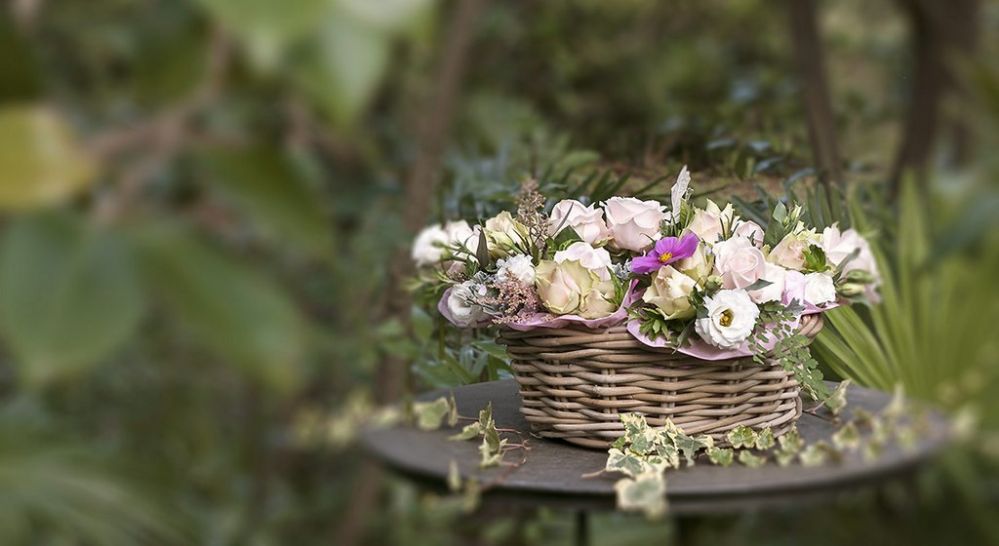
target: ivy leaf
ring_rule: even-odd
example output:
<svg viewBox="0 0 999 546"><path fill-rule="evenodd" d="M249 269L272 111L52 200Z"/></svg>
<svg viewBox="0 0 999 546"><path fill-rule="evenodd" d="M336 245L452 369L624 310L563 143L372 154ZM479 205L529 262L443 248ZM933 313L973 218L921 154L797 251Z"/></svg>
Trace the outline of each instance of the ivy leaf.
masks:
<svg viewBox="0 0 999 546"><path fill-rule="evenodd" d="M708 457L711 463L719 466L728 467L733 463L734 457L734 450L727 448L712 447L707 450Z"/></svg>
<svg viewBox="0 0 999 546"><path fill-rule="evenodd" d="M615 488L618 508L627 511L641 511L649 518L661 517L666 511L666 501L665 497L666 489L665 479L661 473L655 472L650 472L634 478L625 478L615 483Z"/></svg>
<svg viewBox="0 0 999 546"><path fill-rule="evenodd" d="M766 427L757 436L755 443L756 450L767 450L774 446L775 442L773 433L770 427Z"/></svg>
<svg viewBox="0 0 999 546"><path fill-rule="evenodd" d="M447 418L448 426L454 428L458 423L458 419L457 404L452 390L449 395L448 402L448 411Z"/></svg>
<svg viewBox="0 0 999 546"><path fill-rule="evenodd" d="M434 430L440 428L450 409L450 405L447 398L441 397L429 402L413 402L413 413L416 418L416 423L418 428L425 431Z"/></svg>
<svg viewBox="0 0 999 546"><path fill-rule="evenodd" d="M449 467L447 477L447 483L448 489L452 492L460 491L462 482L459 468L457 462L452 459L449 463Z"/></svg>
<svg viewBox="0 0 999 546"><path fill-rule="evenodd" d="M480 468L486 468L499 465L502 462L503 456L502 448L506 446L507 440L495 438L495 444L491 439L489 432L484 435L482 442L479 447L479 451L481 456L480 463Z"/></svg>
<svg viewBox="0 0 999 546"><path fill-rule="evenodd" d="M754 454L752 451L746 450L739 451L738 461L745 466L752 468L757 468L763 466L766 462L766 457L764 456Z"/></svg>
<svg viewBox="0 0 999 546"><path fill-rule="evenodd" d="M728 432L726 437L733 448L750 448L754 447L757 439L757 434L755 431L748 427L741 425Z"/></svg>
<svg viewBox="0 0 999 546"><path fill-rule="evenodd" d="M481 409L479 413L479 420L478 422L482 428L484 430L492 426L494 427L492 413L492 405L491 400L485 408Z"/></svg>
<svg viewBox="0 0 999 546"><path fill-rule="evenodd" d="M638 476L650 470L650 468L638 457L633 454L624 452L619 449L610 449L605 468L606 472L619 472L633 478Z"/></svg>
<svg viewBox="0 0 999 546"><path fill-rule="evenodd" d="M695 458L697 454L702 448L706 448L707 446L699 440L691 437L685 434L679 433L673 439L676 446L683 455L688 466L694 466L695 462Z"/></svg>
<svg viewBox="0 0 999 546"><path fill-rule="evenodd" d="M845 379L837 385L832 394L824 401L824 405L835 415L838 415L847 404L847 398L846 400L847 390L852 382L850 379Z"/></svg>
<svg viewBox="0 0 999 546"><path fill-rule="evenodd" d="M861 438L858 430L853 421L847 423L833 434L832 439L833 445L838 449L852 451L860 447L860 442Z"/></svg>
<svg viewBox="0 0 999 546"><path fill-rule="evenodd" d="M794 427L789 431L778 438L779 448L776 452L775 457L779 465L783 467L789 465L794 461L804 445L804 443L800 436L796 427Z"/></svg>
<svg viewBox="0 0 999 546"><path fill-rule="evenodd" d="M670 468L679 468L680 464L680 455L676 446L671 442L664 442L656 444L656 453L662 460L665 467Z"/></svg>
<svg viewBox="0 0 999 546"><path fill-rule="evenodd" d="M632 441L632 437L636 436L649 428L644 416L636 413L621 414L620 419L625 429L625 435L630 439L627 441Z"/></svg>
<svg viewBox="0 0 999 546"><path fill-rule="evenodd" d="M449 437L448 439L454 441L466 441L477 437L484 432L481 423L477 422L473 422L465 426L460 432Z"/></svg>
<svg viewBox="0 0 999 546"><path fill-rule="evenodd" d="M803 466L808 467L814 467L823 465L829 460L831 456L836 454L835 450L826 441L820 441L807 446L799 453L799 457Z"/></svg>

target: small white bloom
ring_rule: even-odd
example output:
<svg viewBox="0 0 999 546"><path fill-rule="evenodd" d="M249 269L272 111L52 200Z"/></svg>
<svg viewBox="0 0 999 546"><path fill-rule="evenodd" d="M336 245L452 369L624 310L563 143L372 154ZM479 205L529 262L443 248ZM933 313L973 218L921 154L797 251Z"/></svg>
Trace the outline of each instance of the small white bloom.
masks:
<svg viewBox="0 0 999 546"><path fill-rule="evenodd" d="M447 241L449 245L456 245L460 247L464 247L472 256L476 252L480 230L479 226L471 227L465 220L459 220L446 223L443 228L447 235Z"/></svg>
<svg viewBox="0 0 999 546"><path fill-rule="evenodd" d="M818 306L835 301L836 297L836 289L832 277L824 273L810 273L805 275L805 279L804 296L805 302Z"/></svg>
<svg viewBox="0 0 999 546"><path fill-rule="evenodd" d="M535 269L530 256L524 255L516 255L505 259L501 259L497 261L498 268L496 276L499 281L516 280L522 283L533 286L535 279Z"/></svg>
<svg viewBox="0 0 999 546"><path fill-rule="evenodd" d="M674 185L671 190L671 209L674 219L677 218L682 205L682 202L687 192L691 178L686 165L684 165L681 170Z"/></svg>
<svg viewBox="0 0 999 546"><path fill-rule="evenodd" d="M695 330L705 342L715 347L723 349L733 349L738 347L751 335L760 311L744 290L721 290L711 297L706 299L704 303L707 313L707 317L696 319L695 324Z"/></svg>
<svg viewBox="0 0 999 546"><path fill-rule="evenodd" d="M644 250L661 237L660 229L662 221L668 217L661 204L653 200L643 201L633 197L612 197L605 202L604 207L608 225L613 236L612 244L618 248L638 252Z"/></svg>
<svg viewBox="0 0 999 546"><path fill-rule="evenodd" d="M562 263L566 261L573 260L577 261L584 267L594 272L602 280L609 280L612 266L611 258L609 253L606 249L600 248L596 248L585 242L575 242L564 250L556 252L553 259L557 263Z"/></svg>
<svg viewBox="0 0 999 546"><path fill-rule="evenodd" d="M597 208L593 205L587 206L576 200L562 200L555 205L550 216L549 225L550 236L554 236L563 229L570 227L577 233L582 240L592 245L596 245L607 240L612 236L604 220L602 210Z"/></svg>
<svg viewBox="0 0 999 546"><path fill-rule="evenodd" d="M476 303L477 296L482 295L486 287L472 281L467 281L452 287L446 302L447 308L451 315L452 322L459 327L469 327L485 320L487 316L481 306Z"/></svg>
<svg viewBox="0 0 999 546"><path fill-rule="evenodd" d="M414 241L411 251L411 257L418 266L427 266L438 262L442 259L444 251L443 246L447 245L449 240L448 234L441 225L436 224L424 228L417 236Z"/></svg>

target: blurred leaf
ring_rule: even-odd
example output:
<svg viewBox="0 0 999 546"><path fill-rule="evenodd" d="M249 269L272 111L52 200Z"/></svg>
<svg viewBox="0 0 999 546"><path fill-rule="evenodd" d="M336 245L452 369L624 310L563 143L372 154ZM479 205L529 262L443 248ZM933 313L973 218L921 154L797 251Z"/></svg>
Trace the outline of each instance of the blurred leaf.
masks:
<svg viewBox="0 0 999 546"><path fill-rule="evenodd" d="M0 10L0 49L3 53L0 57L0 99L7 101L18 100L33 100L41 94L41 75L30 46L22 33L15 28L12 15L14 10Z"/></svg>
<svg viewBox="0 0 999 546"><path fill-rule="evenodd" d="M341 7L344 13L348 13L359 21L376 28L387 30L397 30L410 23L415 18L420 16L429 6L433 4L433 0L381 0L377 1L365 0L338 0L337 4Z"/></svg>
<svg viewBox="0 0 999 546"><path fill-rule="evenodd" d="M3 145L0 149L0 209L15 210L29 209L58 203L86 188L94 180L96 165L93 159L87 155L75 138L70 128L56 112L42 105L20 105L0 108L0 141Z"/></svg>
<svg viewBox="0 0 999 546"><path fill-rule="evenodd" d="M450 410L451 406L449 400L444 397L440 397L430 402L413 402L413 412L416 418L416 424L419 429L424 430L435 430L441 427Z"/></svg>
<svg viewBox="0 0 999 546"><path fill-rule="evenodd" d="M266 384L281 391L290 391L298 385L301 379L300 361L305 343L303 320L293 303L281 289L266 277L247 265L230 258L196 238L190 233L174 226L157 225L143 229L138 240L142 249L143 272L169 308L176 313L181 322L193 331L203 343Z"/></svg>
<svg viewBox="0 0 999 546"><path fill-rule="evenodd" d="M332 238L332 227L322 206L323 201L305 182L286 157L272 149L255 148L241 151L215 151L202 156L220 190L249 214L252 219L262 225L274 241L288 241L315 255L329 255L333 247Z"/></svg>
<svg viewBox="0 0 999 546"><path fill-rule="evenodd" d="M62 214L29 217L15 221L9 227L0 247L0 328L15 355L24 379L35 385L61 375L80 371L97 363L122 344L133 332L142 314L143 299L134 270L133 257L124 243L114 233L85 223L78 217Z"/></svg>

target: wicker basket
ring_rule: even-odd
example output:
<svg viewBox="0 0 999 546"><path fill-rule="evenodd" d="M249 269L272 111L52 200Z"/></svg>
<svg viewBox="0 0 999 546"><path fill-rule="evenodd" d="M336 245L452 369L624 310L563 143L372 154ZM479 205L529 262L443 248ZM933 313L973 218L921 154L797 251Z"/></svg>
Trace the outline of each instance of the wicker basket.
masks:
<svg viewBox="0 0 999 546"><path fill-rule="evenodd" d="M790 373L775 364L761 366L749 358L718 361L701 360L666 349L651 348L634 339L622 325L600 330L575 328L537 329L526 332L504 330L499 341L508 347L522 400L521 410L537 435L563 440L586 447L605 449L623 432L618 413L643 413L652 426L662 426L667 418L688 434L707 434L723 445L726 432L740 425L761 429L769 426L777 436L789 430L802 413L799 386ZM812 339L822 328L821 315L809 315L802 320L800 332Z"/></svg>

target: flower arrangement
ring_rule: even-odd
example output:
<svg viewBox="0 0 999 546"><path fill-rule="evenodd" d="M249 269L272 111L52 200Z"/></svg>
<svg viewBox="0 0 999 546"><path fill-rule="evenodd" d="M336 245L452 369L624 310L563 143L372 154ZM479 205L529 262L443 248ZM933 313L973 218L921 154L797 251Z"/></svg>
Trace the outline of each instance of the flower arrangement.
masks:
<svg viewBox="0 0 999 546"><path fill-rule="evenodd" d="M428 227L418 235L411 251L423 285L443 291L437 308L453 325L466 328L496 325L519 331L575 325L595 329L624 324L633 337L648 347L668 348L705 361L750 357L775 359L793 374L812 396L821 399L824 388L803 337L796 333L800 318L852 302L876 300L879 275L868 242L854 230L831 225L820 232L804 224L801 206L778 204L766 227L739 217L730 203L722 207L709 200L703 209L690 204L690 175L684 166L670 192L670 204L630 197L612 197L597 205L562 199L545 214L546 201L531 181L522 189L516 214L505 211L474 227L463 221Z"/></svg>

